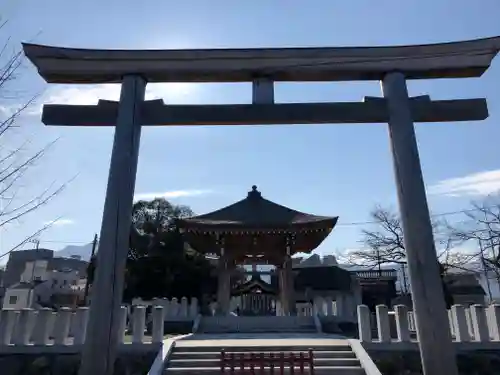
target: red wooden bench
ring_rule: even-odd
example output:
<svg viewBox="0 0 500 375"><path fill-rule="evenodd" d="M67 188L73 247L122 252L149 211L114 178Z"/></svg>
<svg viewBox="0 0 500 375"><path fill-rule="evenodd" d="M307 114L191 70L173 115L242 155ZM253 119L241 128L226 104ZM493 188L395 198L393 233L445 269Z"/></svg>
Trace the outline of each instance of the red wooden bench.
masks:
<svg viewBox="0 0 500 375"><path fill-rule="evenodd" d="M222 374L234 374L237 369L241 373L245 373L253 375L258 374L264 374L264 368L269 367L271 374L276 374L283 375L286 368L288 368L290 374L304 374L305 369L308 369L308 374L314 374L314 362L313 350L311 348L306 352L295 353L291 352L287 353L283 352L278 353L266 352L227 352L221 349L220 358L220 368Z"/></svg>

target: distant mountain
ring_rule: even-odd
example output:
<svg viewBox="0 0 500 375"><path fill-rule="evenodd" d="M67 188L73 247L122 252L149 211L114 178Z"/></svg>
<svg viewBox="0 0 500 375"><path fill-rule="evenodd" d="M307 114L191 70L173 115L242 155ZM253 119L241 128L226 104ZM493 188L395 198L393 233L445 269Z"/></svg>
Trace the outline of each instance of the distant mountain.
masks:
<svg viewBox="0 0 500 375"><path fill-rule="evenodd" d="M80 246L72 245L67 246L60 250L56 252L55 253L54 255L58 257L63 257L80 256L82 260L89 261L91 256L92 250L92 243Z"/></svg>

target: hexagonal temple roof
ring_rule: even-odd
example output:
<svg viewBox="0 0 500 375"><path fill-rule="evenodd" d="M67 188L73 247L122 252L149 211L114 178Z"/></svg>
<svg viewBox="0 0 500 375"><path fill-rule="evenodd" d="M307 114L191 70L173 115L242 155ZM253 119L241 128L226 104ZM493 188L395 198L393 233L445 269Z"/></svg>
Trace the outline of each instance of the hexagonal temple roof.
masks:
<svg viewBox="0 0 500 375"><path fill-rule="evenodd" d="M309 252L318 246L336 225L338 217L331 216L320 216L306 213L283 206L262 197L256 186L253 186L246 198L221 209L206 214L184 219L178 220L178 227L185 232L190 245L199 251L217 253L214 239L223 235L225 242L225 249L240 249L241 254L245 253L249 255L264 254L274 249L279 248L284 251L287 239L293 238L292 252Z"/></svg>
<svg viewBox="0 0 500 375"><path fill-rule="evenodd" d="M253 230L264 231L290 231L304 229L315 229L332 230L336 223L339 217L318 216L298 211L278 204L264 198L254 185L246 198L223 208L206 214L180 220L178 223L180 228L207 231Z"/></svg>

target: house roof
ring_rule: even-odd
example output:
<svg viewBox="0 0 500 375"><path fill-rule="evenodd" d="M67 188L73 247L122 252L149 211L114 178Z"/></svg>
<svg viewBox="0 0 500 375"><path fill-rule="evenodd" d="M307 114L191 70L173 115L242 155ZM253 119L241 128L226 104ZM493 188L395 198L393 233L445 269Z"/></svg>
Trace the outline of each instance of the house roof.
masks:
<svg viewBox="0 0 500 375"><path fill-rule="evenodd" d="M300 291L309 289L321 291L328 290L347 291L351 289L352 285L352 277L350 272L336 266L320 266L316 267L307 267L294 269L295 276L294 280L295 290Z"/></svg>
<svg viewBox="0 0 500 375"><path fill-rule="evenodd" d="M251 279L235 288L232 292L233 295L238 295L255 292L256 291L263 294L277 294L278 290L277 291L276 285L270 284L261 279L260 274L253 274Z"/></svg>
<svg viewBox="0 0 500 375"><path fill-rule="evenodd" d="M349 291L352 286L352 277L349 272L336 266L318 266L320 267L293 268L294 278L294 290L302 293L308 289L315 291ZM268 283L261 279L258 274L252 275L251 279L233 290L231 294L236 295L250 293L258 289L264 294L277 294L279 291L279 282L277 273L271 274L271 283Z"/></svg>

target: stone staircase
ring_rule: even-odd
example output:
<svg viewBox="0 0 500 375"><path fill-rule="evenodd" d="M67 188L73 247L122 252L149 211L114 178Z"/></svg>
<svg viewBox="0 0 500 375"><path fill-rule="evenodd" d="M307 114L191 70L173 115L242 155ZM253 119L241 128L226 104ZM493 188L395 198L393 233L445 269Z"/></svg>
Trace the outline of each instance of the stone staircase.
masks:
<svg viewBox="0 0 500 375"><path fill-rule="evenodd" d="M293 345L295 346L233 346L229 347L217 346L175 346L166 364L165 374L168 375L210 375L221 374L220 365L220 353L223 348L227 353L236 352L273 353L277 354L282 352L291 353L307 352L310 347ZM314 363L314 375L366 375L364 371L347 341L343 344L337 345L324 345L313 347ZM245 368L242 372L241 369L235 369L235 374L249 374L249 368ZM264 374L271 374L270 367L264 368ZM255 373L261 375L260 368L255 368ZM275 368L273 374L279 374L279 368ZM309 373L307 366L305 366L304 373ZM289 369L285 369L286 374L291 373ZM295 369L295 373L299 374L299 369ZM230 374L229 368L225 373Z"/></svg>
<svg viewBox="0 0 500 375"><path fill-rule="evenodd" d="M317 332L313 316L211 316L202 318L198 327L198 333L310 333Z"/></svg>

